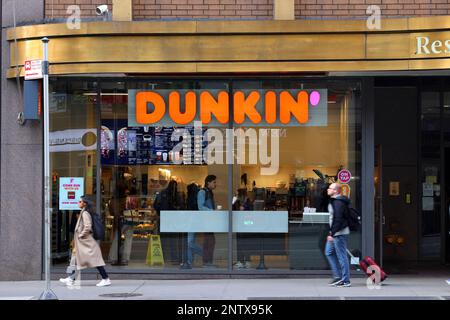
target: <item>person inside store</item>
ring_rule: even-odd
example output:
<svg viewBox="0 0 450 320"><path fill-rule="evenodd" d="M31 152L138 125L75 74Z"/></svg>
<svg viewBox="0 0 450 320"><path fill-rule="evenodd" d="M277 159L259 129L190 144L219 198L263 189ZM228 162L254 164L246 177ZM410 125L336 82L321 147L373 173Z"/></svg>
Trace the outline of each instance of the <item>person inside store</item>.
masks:
<svg viewBox="0 0 450 320"><path fill-rule="evenodd" d="M251 249L249 245L251 242L251 235L240 232L236 234L237 256L237 261L234 266L237 269L248 269L251 267L250 260L250 255L249 253ZM253 211L253 206L251 201L247 196L242 204L239 198L235 197L233 204L233 211Z"/></svg>
<svg viewBox="0 0 450 320"><path fill-rule="evenodd" d="M69 286L75 284L79 286L79 271L83 269L92 268L97 268L97 269L103 279L95 285L99 287L110 286L111 282L107 273L104 267L105 263L103 259L99 244L93 237L92 220L91 214L95 214L95 208L91 199L86 196L82 196L78 202L78 206L81 210L74 231L74 246L72 254L75 258L76 269L71 276L59 280Z"/></svg>
<svg viewBox="0 0 450 320"><path fill-rule="evenodd" d="M110 210L114 212L114 234L110 248L108 257L109 261L113 264L127 265L131 255L132 239L134 232L132 218L130 217L125 217L125 211L134 209L136 204L136 189L132 188L130 189L124 184L122 184L117 192L118 200L116 203L118 207L111 207ZM119 236L123 234L125 236L125 240L123 243ZM118 252L118 246L120 246L119 248L122 252ZM114 209L118 209L117 213Z"/></svg>
<svg viewBox="0 0 450 320"><path fill-rule="evenodd" d="M194 258L194 254L201 256L203 256L203 249L196 242L196 233L192 232L187 232L187 242L186 247L187 247L185 260L181 267L183 269L192 269ZM200 188L198 184L192 181L187 187L187 197L186 206L187 210L198 211L198 206L197 199Z"/></svg>
<svg viewBox="0 0 450 320"><path fill-rule="evenodd" d="M346 217L347 208L350 203L349 199L341 194L342 186L338 183L332 183L328 189L328 194L331 198L328 208L329 214L330 212L329 221L330 229L327 237L327 241L325 249L325 254L327 258L333 274L333 278L328 285L339 287L351 287L349 260L347 256L347 244L350 231Z"/></svg>
<svg viewBox="0 0 450 320"><path fill-rule="evenodd" d="M179 196L178 190L178 186L177 181L171 180L168 184L167 188L160 192L157 196L154 203L154 208L156 211L159 218L161 217L161 211L171 211L180 210L182 204L180 202L181 200ZM161 241L162 248L164 256L170 257L170 261L178 263L180 262L179 250L178 245L179 233L161 233L160 234L159 230Z"/></svg>
<svg viewBox="0 0 450 320"><path fill-rule="evenodd" d="M198 193L197 200L198 206L198 210L203 211L208 211L215 210L216 206L215 207L214 195L213 191L216 187L216 175L208 175L205 179L204 189L203 187ZM203 267L213 267L213 260L215 244L215 237L214 233L204 233L203 252Z"/></svg>
<svg viewBox="0 0 450 320"><path fill-rule="evenodd" d="M138 223L132 215L125 217L124 214L121 232L125 237L123 245L123 252L121 256L121 265L127 265L129 262L131 254L133 240L134 228ZM138 200L137 191L135 187L131 187L130 190L126 189L125 192L126 197L125 204L125 209L129 212L133 211L138 209Z"/></svg>
<svg viewBox="0 0 450 320"><path fill-rule="evenodd" d="M109 252L108 259L112 264L126 265L128 262L118 250L118 247L121 251L123 245L121 237L120 237L123 231L124 226L127 226L124 223L124 217L123 215L126 208L126 201L130 194L129 178L129 174L125 172L127 168L119 167L118 170L118 179L113 198L113 205L108 208L112 214L114 218L113 223L113 228L114 232L111 232L112 242ZM126 232L130 233L129 228Z"/></svg>

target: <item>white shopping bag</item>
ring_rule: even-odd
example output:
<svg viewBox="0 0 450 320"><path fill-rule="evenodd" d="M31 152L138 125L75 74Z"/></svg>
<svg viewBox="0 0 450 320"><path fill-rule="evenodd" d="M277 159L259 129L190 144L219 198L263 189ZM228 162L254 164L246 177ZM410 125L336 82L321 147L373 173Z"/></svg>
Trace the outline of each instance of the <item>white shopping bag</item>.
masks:
<svg viewBox="0 0 450 320"><path fill-rule="evenodd" d="M360 261L359 257L352 256L354 255L347 249L347 253L350 255L351 259L350 261L351 265L359 265L359 261Z"/></svg>

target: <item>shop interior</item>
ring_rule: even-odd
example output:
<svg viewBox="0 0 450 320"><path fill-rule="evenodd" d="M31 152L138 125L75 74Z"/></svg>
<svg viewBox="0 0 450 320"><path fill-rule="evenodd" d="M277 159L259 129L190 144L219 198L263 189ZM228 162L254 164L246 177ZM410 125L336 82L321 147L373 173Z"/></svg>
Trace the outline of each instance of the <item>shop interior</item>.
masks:
<svg viewBox="0 0 450 320"><path fill-rule="evenodd" d="M100 154L101 160L97 160L97 152L84 150L53 153L54 194L57 198L57 178L65 176L85 176L85 193L97 196L96 165L100 161L100 212L105 223L105 239L101 244L104 259L110 267L137 269L178 269L185 262L186 248L186 234L161 233L159 229L159 216L153 205L157 195L167 188L171 180L177 181L177 210L187 210L187 185L194 183L202 187L206 175L213 174L217 176L217 187L214 191L215 203L225 210L272 211L289 211L289 232L285 234L247 234L233 233L233 269L238 270L255 270L264 269L277 270L324 269L328 268L323 252L323 240L327 227L326 223L301 223L303 214L327 212L326 187L334 181L340 169L344 168L352 172L353 177L349 184L352 191L359 189L359 166L357 138L359 121L349 92L329 90L327 127L280 127L279 170L275 175L261 176L261 164L206 165L202 164L179 165L171 163L175 156L168 151L149 155L139 155L139 147L124 161L120 160L122 128L127 119L126 95L102 96L100 122L94 112L96 101L83 99L85 113L68 108L66 114L59 114L74 127L95 128L101 122ZM64 265L67 261L71 238L70 223L74 216L74 212L60 212L55 227L58 232L54 237L54 252L55 262ZM215 234L214 265L217 269L228 269L228 233ZM153 263L149 257L149 246L152 235L160 235L163 262ZM151 130L134 132L142 145L156 139L158 134ZM193 266L199 269L202 265L201 256L195 256ZM357 249L360 245L360 235L355 235L352 245ZM358 202L360 196L356 192L349 194L353 202ZM156 158L152 164L141 160L147 156ZM228 208L229 191L233 197L233 208ZM228 184L229 174L233 177L233 189L229 190ZM203 235L199 233L196 241L201 247L203 240ZM128 138L126 153L132 149ZM73 123L76 114L82 123ZM127 128L124 133L129 134L134 128ZM105 142L112 135L115 139ZM58 117L57 113L54 118L56 124ZM110 132L104 131L109 126Z"/></svg>

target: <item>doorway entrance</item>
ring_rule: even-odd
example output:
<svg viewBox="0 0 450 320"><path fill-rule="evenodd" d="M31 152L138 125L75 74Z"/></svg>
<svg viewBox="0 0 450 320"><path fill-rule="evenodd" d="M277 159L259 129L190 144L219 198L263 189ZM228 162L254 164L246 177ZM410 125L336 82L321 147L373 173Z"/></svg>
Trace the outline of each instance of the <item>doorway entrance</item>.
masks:
<svg viewBox="0 0 450 320"><path fill-rule="evenodd" d="M414 86L391 87L380 87L375 87L375 170L374 175L375 181L375 257L378 263L389 271L394 269L405 270L403 264L409 265L417 260L417 231L418 227L417 190L417 122L416 118L417 102L417 90Z"/></svg>

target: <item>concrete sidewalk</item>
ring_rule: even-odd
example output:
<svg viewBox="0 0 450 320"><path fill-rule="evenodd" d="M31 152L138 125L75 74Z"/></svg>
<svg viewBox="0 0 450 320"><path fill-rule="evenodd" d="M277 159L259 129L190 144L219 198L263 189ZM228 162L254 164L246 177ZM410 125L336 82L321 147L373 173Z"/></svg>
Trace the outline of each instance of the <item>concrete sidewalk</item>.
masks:
<svg viewBox="0 0 450 320"><path fill-rule="evenodd" d="M440 276L397 275L388 278L380 288L369 289L366 284L366 279L360 278L352 279L352 287L348 288L328 287L329 278L289 279L224 279L202 280L112 280L112 286L99 288L94 285L99 281L93 280L83 280L80 288L70 288L57 281L52 281L52 289L60 300L127 300L131 299L142 300L200 300L204 299L213 300L256 300L260 299L275 300L281 299L342 300L367 299L385 300L450 300L450 286L444 281L448 278ZM46 282L40 281L25 281L23 282L0 282L0 300L8 299L31 300L37 299L44 288Z"/></svg>

